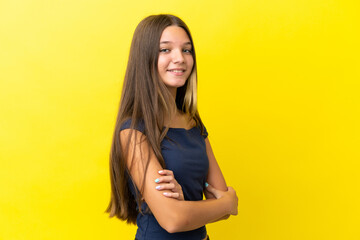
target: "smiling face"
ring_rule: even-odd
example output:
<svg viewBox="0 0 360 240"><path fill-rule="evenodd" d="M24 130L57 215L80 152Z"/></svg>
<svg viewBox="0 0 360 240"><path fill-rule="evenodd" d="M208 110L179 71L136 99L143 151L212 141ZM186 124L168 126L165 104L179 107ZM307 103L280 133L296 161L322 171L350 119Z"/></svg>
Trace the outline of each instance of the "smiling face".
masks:
<svg viewBox="0 0 360 240"><path fill-rule="evenodd" d="M165 28L161 36L160 41L160 51L158 59L158 71L161 79L171 92L176 92L176 88L183 86L191 73L193 66L194 62L192 54L192 46L189 38L187 34L183 28L176 26L170 26Z"/></svg>

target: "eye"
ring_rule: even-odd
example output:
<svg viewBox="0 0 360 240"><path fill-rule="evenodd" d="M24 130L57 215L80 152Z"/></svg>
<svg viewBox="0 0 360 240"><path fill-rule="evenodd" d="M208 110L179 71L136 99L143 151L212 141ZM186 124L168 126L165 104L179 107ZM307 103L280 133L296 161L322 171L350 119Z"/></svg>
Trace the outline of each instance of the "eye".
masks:
<svg viewBox="0 0 360 240"><path fill-rule="evenodd" d="M160 51L161 52L162 52L166 53L170 51L170 50L165 48L161 48Z"/></svg>
<svg viewBox="0 0 360 240"><path fill-rule="evenodd" d="M184 49L183 52L188 53L192 53L192 50L190 49Z"/></svg>

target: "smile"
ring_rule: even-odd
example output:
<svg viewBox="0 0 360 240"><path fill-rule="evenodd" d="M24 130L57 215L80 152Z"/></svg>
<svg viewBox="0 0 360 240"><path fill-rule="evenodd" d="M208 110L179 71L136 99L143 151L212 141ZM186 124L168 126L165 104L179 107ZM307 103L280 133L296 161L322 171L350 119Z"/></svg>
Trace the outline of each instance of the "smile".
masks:
<svg viewBox="0 0 360 240"><path fill-rule="evenodd" d="M170 70L167 70L167 71L176 73L180 73L185 72L185 70L179 69L174 69Z"/></svg>

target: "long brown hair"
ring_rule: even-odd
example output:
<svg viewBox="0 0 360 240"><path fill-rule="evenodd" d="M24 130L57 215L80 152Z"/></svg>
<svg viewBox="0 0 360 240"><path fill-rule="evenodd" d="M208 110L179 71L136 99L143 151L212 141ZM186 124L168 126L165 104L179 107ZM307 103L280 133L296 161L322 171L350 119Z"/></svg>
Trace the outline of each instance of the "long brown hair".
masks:
<svg viewBox="0 0 360 240"><path fill-rule="evenodd" d="M161 143L168 131L168 127L164 128L165 117L171 118L171 114L176 108L189 115L203 131L203 125L197 110L197 97L196 92L197 80L196 61L194 45L189 29L183 21L176 16L162 14L148 16L140 22L135 31L133 37L125 76L117 119L111 147L110 162L111 199L106 211L113 217L115 216L122 220L135 224L137 215L136 204L137 203L141 212L142 195L145 183L145 177L144 175L141 190L136 191L136 200L130 191L129 182L131 180L130 171L127 166L126 161L128 153L127 150L130 143L131 135L138 131L132 131L125 146L121 146L120 135L121 127L127 120L131 119L131 129L136 129L141 125L145 136L144 140L148 143L162 167L165 168L165 163L161 153ZM157 68L159 52L160 37L165 28L174 25L183 28L187 34L192 44L192 54L194 62L192 71L184 86L178 88L175 103L171 94L165 85L160 79ZM146 176L149 159L144 163L144 172Z"/></svg>

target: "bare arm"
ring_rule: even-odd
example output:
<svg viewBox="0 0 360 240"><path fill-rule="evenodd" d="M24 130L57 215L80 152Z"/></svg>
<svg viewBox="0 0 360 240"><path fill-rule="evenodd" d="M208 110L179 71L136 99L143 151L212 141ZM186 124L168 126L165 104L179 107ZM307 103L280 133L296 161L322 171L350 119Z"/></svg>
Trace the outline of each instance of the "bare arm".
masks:
<svg viewBox="0 0 360 240"><path fill-rule="evenodd" d="M217 162L211 146L210 143L208 136L205 140L206 146L206 150L209 161L209 170L207 179L207 183L209 184L216 189L224 191L227 191L227 186L225 180L225 179ZM216 198L213 194L209 192L207 188L204 190L204 194L207 200L208 199L214 199ZM227 214L216 220L212 222L214 222L222 220L229 218L230 214Z"/></svg>
<svg viewBox="0 0 360 240"><path fill-rule="evenodd" d="M146 159L150 159L146 175L143 195L142 195L155 217L161 226L170 233L193 230L218 219L228 214L237 214L237 199L235 191L231 188L225 192L218 191L221 196L217 199L210 199L202 201L179 201L175 199L164 197L162 193L156 189L156 185L155 179L159 177L158 171L163 169L162 168L148 144L145 136L141 133L137 131L136 138L134 133L130 139L129 154L127 164L131 175L137 187L141 190L144 174L144 167ZM135 130L126 129L120 132L120 138L123 146L125 146L130 132Z"/></svg>
<svg viewBox="0 0 360 240"><path fill-rule="evenodd" d="M210 142L208 136L205 140L206 146L206 150L209 161L209 169L207 179L207 183L208 183L215 188L219 190L226 191L227 191L227 186L223 175L217 162L211 147ZM215 196L205 189L204 193L206 197L206 199L210 199L215 198Z"/></svg>

